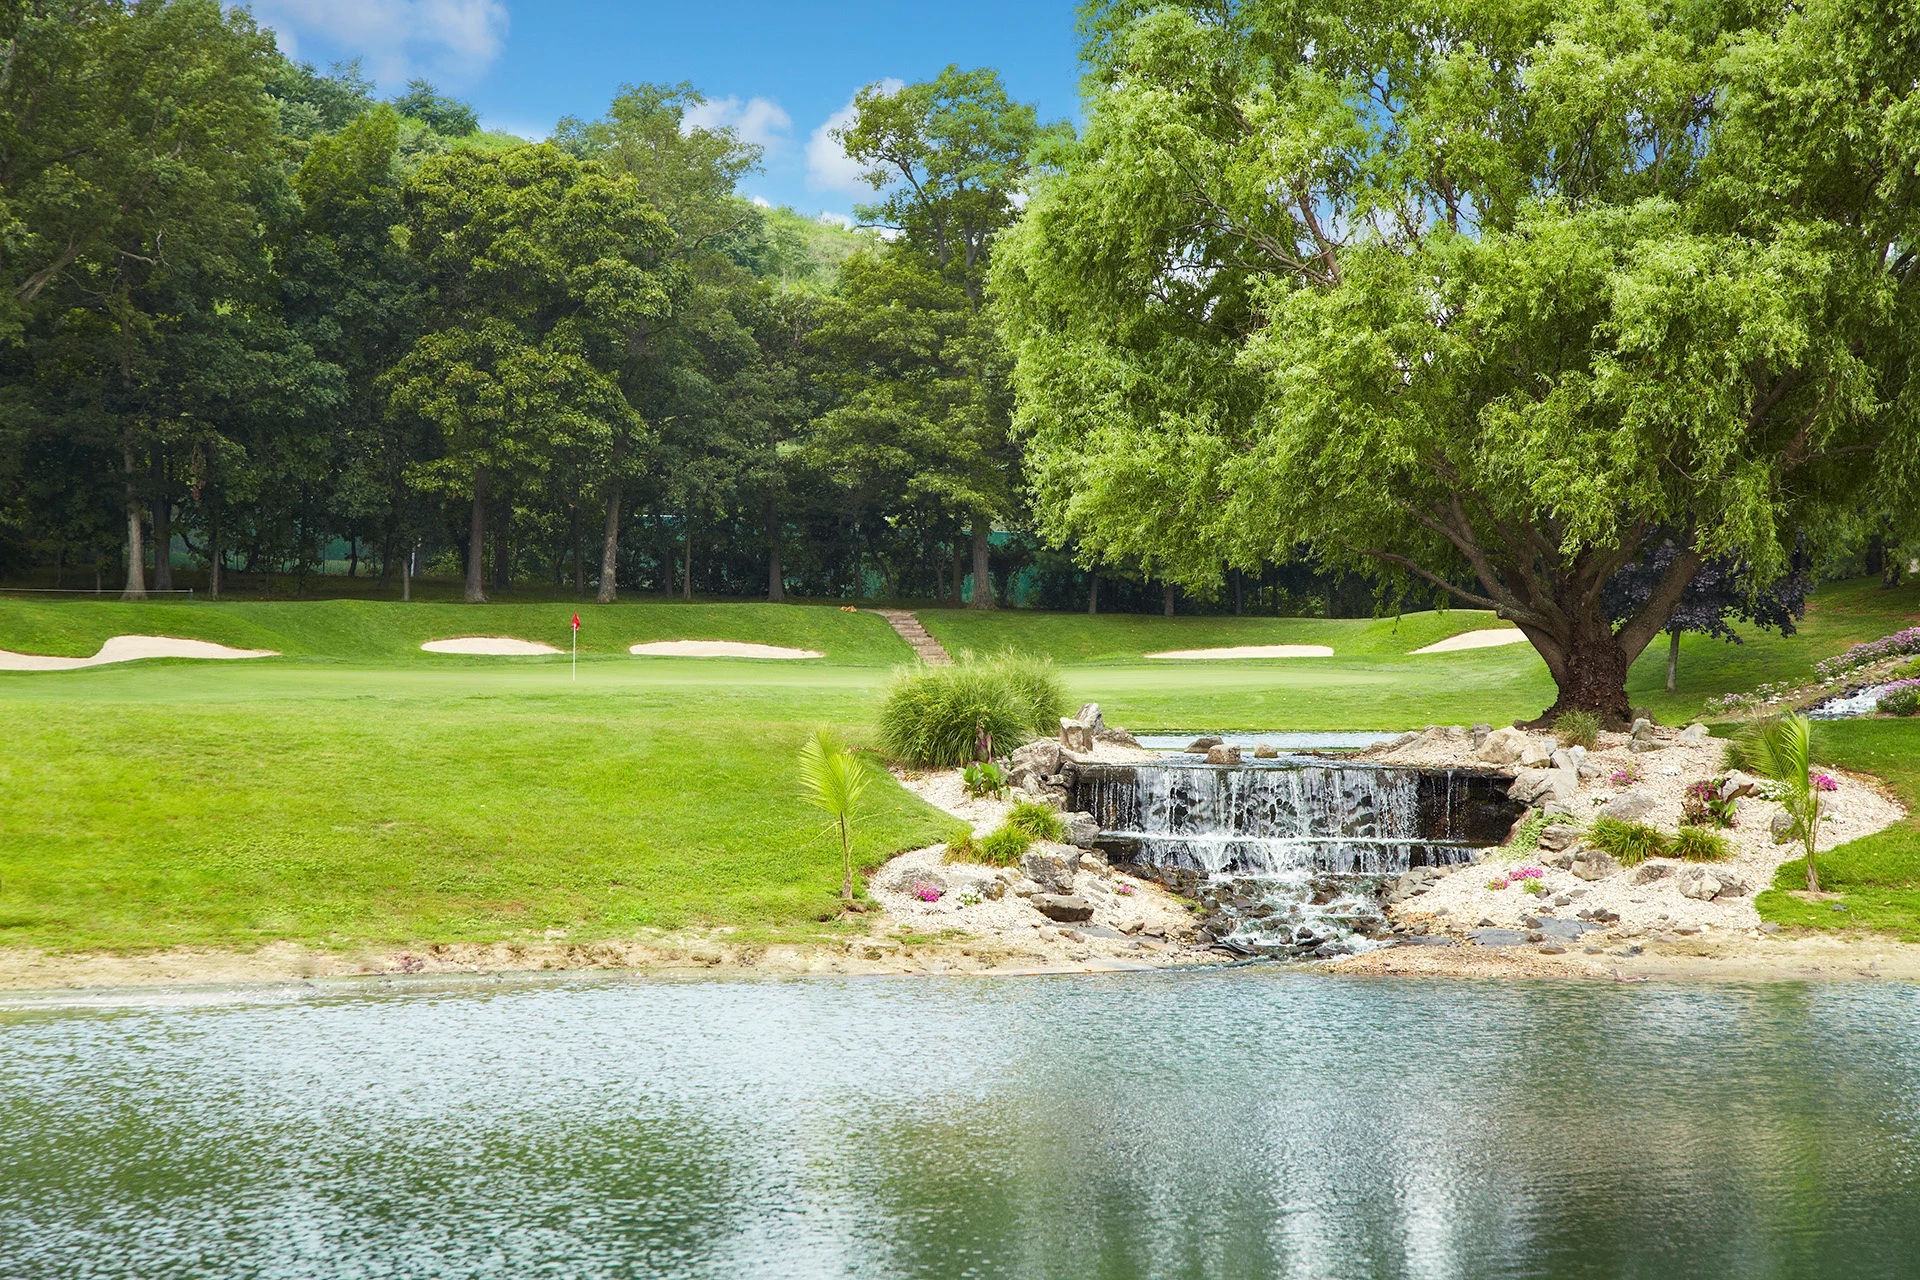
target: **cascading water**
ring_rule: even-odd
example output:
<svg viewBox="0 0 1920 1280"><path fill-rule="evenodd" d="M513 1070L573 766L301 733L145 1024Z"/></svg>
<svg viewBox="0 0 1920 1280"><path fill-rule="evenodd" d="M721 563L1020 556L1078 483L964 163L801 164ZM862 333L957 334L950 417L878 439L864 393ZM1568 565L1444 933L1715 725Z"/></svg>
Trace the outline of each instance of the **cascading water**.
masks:
<svg viewBox="0 0 1920 1280"><path fill-rule="evenodd" d="M1079 766L1073 782L1073 808L1092 814L1101 829L1100 843L1112 860L1201 897L1212 914L1217 938L1246 951L1328 954L1365 948L1368 936L1385 929L1378 898L1384 882L1415 867L1471 862L1474 849L1501 840L1521 808L1506 798L1507 778L1490 772L1389 767L1298 759L1251 766L1211 766L1195 762Z"/></svg>

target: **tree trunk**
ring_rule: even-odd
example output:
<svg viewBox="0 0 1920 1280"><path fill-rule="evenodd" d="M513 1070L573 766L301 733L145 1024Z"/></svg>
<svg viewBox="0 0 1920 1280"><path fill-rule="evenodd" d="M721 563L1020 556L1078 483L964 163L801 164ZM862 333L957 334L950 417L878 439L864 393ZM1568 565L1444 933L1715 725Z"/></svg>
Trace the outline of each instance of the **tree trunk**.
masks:
<svg viewBox="0 0 1920 1280"><path fill-rule="evenodd" d="M766 520L768 547L768 602L784 602L784 575L781 557L781 526L778 512L770 505L767 512Z"/></svg>
<svg viewBox="0 0 1920 1280"><path fill-rule="evenodd" d="M976 518L972 531L973 582L970 607L977 610L994 610L996 606L991 588L989 556L991 528L990 521L983 518Z"/></svg>
<svg viewBox="0 0 1920 1280"><path fill-rule="evenodd" d="M1244 615L1244 584L1242 574L1236 569L1232 571L1233 581L1234 616L1239 617Z"/></svg>
<svg viewBox="0 0 1920 1280"><path fill-rule="evenodd" d="M584 548L583 531L578 500L570 504L571 533L572 537L574 584L576 597L584 597Z"/></svg>
<svg viewBox="0 0 1920 1280"><path fill-rule="evenodd" d="M1175 618L1175 590L1171 582L1163 582L1163 592L1164 614L1166 618Z"/></svg>
<svg viewBox="0 0 1920 1280"><path fill-rule="evenodd" d="M1555 703L1534 723L1546 726L1564 712L1581 709L1595 713L1611 726L1631 723L1631 708L1624 685L1631 659L1604 618L1597 616L1576 631L1572 643L1563 646L1547 638L1535 638L1535 644L1546 658L1558 692Z"/></svg>
<svg viewBox="0 0 1920 1280"><path fill-rule="evenodd" d="M165 455L156 450L152 464L153 477L155 481L155 496L152 506L155 566L153 589L164 592L173 590L171 558L171 499L166 487Z"/></svg>
<svg viewBox="0 0 1920 1280"><path fill-rule="evenodd" d="M1670 643L1666 668L1665 691L1669 693L1675 692L1677 688L1677 667L1680 645L1680 633L1677 628L1669 631Z"/></svg>
<svg viewBox="0 0 1920 1280"><path fill-rule="evenodd" d="M599 588L596 598L599 603L613 603L617 598L617 575L618 541L623 493L621 483L617 479L609 482L606 492L606 512Z"/></svg>
<svg viewBox="0 0 1920 1280"><path fill-rule="evenodd" d="M126 583L122 598L129 600L145 600L147 596L145 577L142 513L134 480L134 459L132 450L129 445L124 451L125 475L125 496L128 530L128 565Z"/></svg>
<svg viewBox="0 0 1920 1280"><path fill-rule="evenodd" d="M953 545L951 607L958 608L963 605L964 552L960 540L956 538Z"/></svg>
<svg viewBox="0 0 1920 1280"><path fill-rule="evenodd" d="M682 598L686 601L692 601L694 565L693 559L694 537L694 527L690 511L685 520L685 552L683 566L683 587Z"/></svg>
<svg viewBox="0 0 1920 1280"><path fill-rule="evenodd" d="M402 602L410 602L410 591L414 565L414 549L410 546L404 554L402 562Z"/></svg>
<svg viewBox="0 0 1920 1280"><path fill-rule="evenodd" d="M495 504L495 519L496 523L493 562L493 585L496 590L506 589L510 581L509 542L512 502L504 499Z"/></svg>
<svg viewBox="0 0 1920 1280"><path fill-rule="evenodd" d="M209 513L208 538L209 579L209 592L211 600L219 601L222 582L222 563L224 554L219 538L218 507L214 506Z"/></svg>
<svg viewBox="0 0 1920 1280"><path fill-rule="evenodd" d="M1089 574L1089 594L1088 615L1093 616L1098 614L1099 588L1099 580L1097 571Z"/></svg>
<svg viewBox="0 0 1920 1280"><path fill-rule="evenodd" d="M349 542L349 579L357 578L358 552L357 535L351 535Z"/></svg>
<svg viewBox="0 0 1920 1280"><path fill-rule="evenodd" d="M471 514L464 600L469 603L485 603L484 580L484 548L486 524L486 498L488 474L485 465L477 465L474 474L474 491Z"/></svg>

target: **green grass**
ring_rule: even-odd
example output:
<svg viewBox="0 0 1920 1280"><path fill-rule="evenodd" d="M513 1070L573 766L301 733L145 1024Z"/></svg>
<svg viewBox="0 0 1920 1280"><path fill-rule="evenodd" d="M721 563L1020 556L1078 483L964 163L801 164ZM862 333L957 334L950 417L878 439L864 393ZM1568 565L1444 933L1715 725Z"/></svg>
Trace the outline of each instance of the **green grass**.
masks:
<svg viewBox="0 0 1920 1280"><path fill-rule="evenodd" d="M0 942L62 948L242 944L288 939L323 945L499 940L565 928L573 940L629 934L639 926L724 925L753 930L813 929L838 889L838 851L797 793L793 755L807 732L823 723L870 745L888 671L911 653L877 616L827 606L638 602L584 607L579 683L571 682L566 657L503 659L422 654L423 639L496 633L566 645L573 601L462 604L358 599L133 604L0 598L0 649L85 656L115 633L167 634L282 651L285 657L241 663L145 662L58 673L0 673ZM1405 651L1489 620L1463 611L1380 620L1214 619L925 611L920 615L950 648L1046 654L1061 663L1071 702L1101 701L1110 722L1136 729L1392 729L1532 717L1553 698L1543 664L1524 646L1411 658ZM1815 659L1911 623L1920 595L1857 582L1822 589L1799 636L1734 646L1690 638L1683 648L1681 693L1656 695L1665 653L1651 653L1633 670L1634 695L1669 720L1690 718L1706 696L1809 673ZM1761 897L1768 918L1819 928L1875 926L1920 936L1920 829L1913 821L1825 856L1822 873L1853 910L1839 914L1771 892ZM1920 809L1920 722L1875 721L1821 727L1822 759L1885 777ZM955 824L890 783L876 788L857 846L863 864L955 834ZM735 639L822 649L827 659L801 663L631 658L626 645L666 638ZM1335 658L1186 663L1143 660L1150 650L1255 643L1328 643Z"/></svg>
<svg viewBox="0 0 1920 1280"><path fill-rule="evenodd" d="M418 648L424 641L467 635L503 635L570 648L570 619L577 608L582 619L581 656L615 655L639 663L626 652L630 645L658 640L693 639L748 641L816 650L830 663L889 665L911 660L912 650L875 614L816 605L668 603L646 599L603 606L571 602L466 604L342 599L299 602L173 602L63 601L0 597L0 649L63 656L92 656L106 639L119 634L151 634L212 641L237 647L272 650L294 658L496 667L503 659L425 653ZM532 664L565 663L565 654L512 660Z"/></svg>
<svg viewBox="0 0 1920 1280"><path fill-rule="evenodd" d="M1813 749L1820 762L1883 778L1909 811L1909 817L1891 827L1820 854L1817 863L1822 890L1839 894L1844 911L1835 911L1831 902L1805 902L1788 894L1805 886L1804 859L1793 859L1780 867L1773 888L1756 896L1755 904L1763 918L1778 924L1822 931L1885 932L1920 941L1920 721L1901 719L1816 723Z"/></svg>

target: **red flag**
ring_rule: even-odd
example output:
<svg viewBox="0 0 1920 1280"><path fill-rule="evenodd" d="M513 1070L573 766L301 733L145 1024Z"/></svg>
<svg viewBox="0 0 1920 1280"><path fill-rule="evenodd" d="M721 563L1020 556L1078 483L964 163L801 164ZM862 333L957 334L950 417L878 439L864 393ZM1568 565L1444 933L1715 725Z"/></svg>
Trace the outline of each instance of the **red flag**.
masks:
<svg viewBox="0 0 1920 1280"><path fill-rule="evenodd" d="M580 629L581 625L580 618L577 611L573 614L572 621L572 629L576 632Z"/></svg>

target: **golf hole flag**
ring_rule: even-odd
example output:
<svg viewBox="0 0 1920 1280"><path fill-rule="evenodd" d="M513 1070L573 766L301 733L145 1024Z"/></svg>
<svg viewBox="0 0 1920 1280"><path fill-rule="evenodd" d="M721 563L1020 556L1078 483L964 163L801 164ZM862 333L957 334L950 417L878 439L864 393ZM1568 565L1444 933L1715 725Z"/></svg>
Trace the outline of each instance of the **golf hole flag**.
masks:
<svg viewBox="0 0 1920 1280"><path fill-rule="evenodd" d="M577 639L581 624L579 615L576 610L572 617L571 625L572 637L572 679L577 680Z"/></svg>

